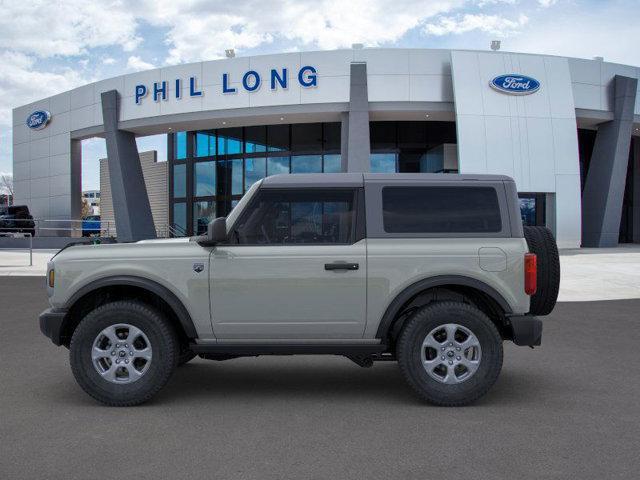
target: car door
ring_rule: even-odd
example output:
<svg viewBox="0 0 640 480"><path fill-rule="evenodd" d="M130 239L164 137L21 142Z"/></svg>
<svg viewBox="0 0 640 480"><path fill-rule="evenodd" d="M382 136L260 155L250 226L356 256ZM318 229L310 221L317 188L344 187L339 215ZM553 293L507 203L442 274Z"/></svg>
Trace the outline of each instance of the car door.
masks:
<svg viewBox="0 0 640 480"><path fill-rule="evenodd" d="M366 315L366 241L364 237L363 190L354 188L334 189L310 188L264 189L260 190L232 227L228 244L216 246L211 256L211 308L214 333L220 339L350 339L363 337Z"/></svg>

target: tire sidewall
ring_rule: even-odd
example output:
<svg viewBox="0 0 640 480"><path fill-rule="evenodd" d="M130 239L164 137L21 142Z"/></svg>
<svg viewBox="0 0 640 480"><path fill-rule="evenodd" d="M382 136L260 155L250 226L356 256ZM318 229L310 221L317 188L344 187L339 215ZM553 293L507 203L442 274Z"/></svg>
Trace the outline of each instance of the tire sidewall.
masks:
<svg viewBox="0 0 640 480"><path fill-rule="evenodd" d="M437 404L456 403L466 403L477 398L486 392L497 379L502 365L503 351L502 340L494 325L481 311L462 303L448 302L423 308L412 317L401 335L399 354L399 360L416 388L430 401ZM475 373L468 379L456 384L444 384L431 377L423 367L421 352L423 341L432 330L448 323L455 323L468 329L478 338L481 349L480 363Z"/></svg>
<svg viewBox="0 0 640 480"><path fill-rule="evenodd" d="M175 340L166 332L166 325L162 316L150 307L132 302L115 302L98 308L90 313L83 319L73 335L70 347L70 360L73 373L81 387L92 396L103 402L126 402L137 403L148 398L166 383L177 362ZM136 382L117 384L102 378L94 366L91 353L95 339L104 329L115 324L130 324L140 329L148 337L152 350L152 359L147 371Z"/></svg>

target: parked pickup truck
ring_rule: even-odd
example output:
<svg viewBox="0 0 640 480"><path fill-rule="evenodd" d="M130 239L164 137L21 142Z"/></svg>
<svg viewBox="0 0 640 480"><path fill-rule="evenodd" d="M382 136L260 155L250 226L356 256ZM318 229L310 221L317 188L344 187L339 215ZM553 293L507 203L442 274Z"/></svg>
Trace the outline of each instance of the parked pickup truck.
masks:
<svg viewBox="0 0 640 480"><path fill-rule="evenodd" d="M47 287L51 307L40 315L40 329L56 344L69 348L72 372L80 386L94 398L108 405L125 406L146 402L166 384L176 367L196 357L218 361L247 356L303 354L341 355L366 368L378 361L397 361L406 380L421 398L433 404L452 406L467 404L484 395L498 378L503 360L503 340L531 347L541 344L542 322L538 317L552 312L558 294L559 262L555 241L547 228L522 227L515 181L503 176L436 174L343 174L274 175L255 183L228 216L213 219L206 234L188 239L148 240L132 243L74 246L61 250L48 264Z"/></svg>

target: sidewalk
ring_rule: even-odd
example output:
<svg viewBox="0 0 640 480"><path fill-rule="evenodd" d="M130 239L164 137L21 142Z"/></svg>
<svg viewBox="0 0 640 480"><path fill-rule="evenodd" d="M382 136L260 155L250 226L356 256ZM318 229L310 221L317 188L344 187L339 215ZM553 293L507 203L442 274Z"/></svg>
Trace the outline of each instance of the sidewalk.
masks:
<svg viewBox="0 0 640 480"><path fill-rule="evenodd" d="M59 249L46 250L38 249L33 249L33 265L29 266L30 260L29 249L2 249L0 252L0 276L42 276L46 275L46 269L47 263L50 259Z"/></svg>
<svg viewBox="0 0 640 480"><path fill-rule="evenodd" d="M617 248L603 249L575 249L561 250L561 283L559 301L590 301L640 298L640 245L624 245ZM29 251L20 249L0 250L0 276L45 276L47 262L58 250L33 250L33 266L29 266Z"/></svg>

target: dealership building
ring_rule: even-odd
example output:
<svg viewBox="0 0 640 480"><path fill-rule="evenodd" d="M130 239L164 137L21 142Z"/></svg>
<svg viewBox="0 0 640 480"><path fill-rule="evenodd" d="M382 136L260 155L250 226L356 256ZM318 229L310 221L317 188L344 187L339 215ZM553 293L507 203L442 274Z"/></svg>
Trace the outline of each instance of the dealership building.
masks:
<svg viewBox="0 0 640 480"><path fill-rule="evenodd" d="M13 147L15 203L28 205L34 217L53 220L78 219L81 211L81 140L93 137L105 137L107 146L108 200L120 240L154 237L159 229L153 218L167 218L171 233L191 235L202 231L210 218L226 215L252 183L265 176L279 173L338 172L407 172L503 174L516 179L524 222L551 227L561 247L613 246L621 242L640 242L640 99L637 91L640 68L594 60L489 51L355 48L348 50L288 53L191 63L129 74L93 83L13 110ZM159 186L146 183L135 137L168 133L166 174L150 175L167 194L148 195ZM150 213L154 203L168 215Z"/></svg>

